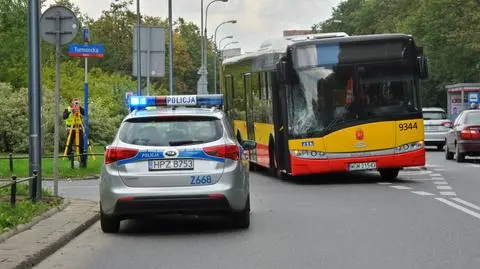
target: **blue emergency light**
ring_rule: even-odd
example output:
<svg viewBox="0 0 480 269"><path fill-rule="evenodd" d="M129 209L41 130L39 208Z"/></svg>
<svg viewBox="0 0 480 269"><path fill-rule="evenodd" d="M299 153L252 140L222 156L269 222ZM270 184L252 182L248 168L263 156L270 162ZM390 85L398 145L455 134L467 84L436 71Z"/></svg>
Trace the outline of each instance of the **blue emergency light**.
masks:
<svg viewBox="0 0 480 269"><path fill-rule="evenodd" d="M131 109L143 109L147 107L172 106L193 106L197 107L206 106L223 106L223 94L213 94L211 95L181 95L159 96L128 96L128 104Z"/></svg>

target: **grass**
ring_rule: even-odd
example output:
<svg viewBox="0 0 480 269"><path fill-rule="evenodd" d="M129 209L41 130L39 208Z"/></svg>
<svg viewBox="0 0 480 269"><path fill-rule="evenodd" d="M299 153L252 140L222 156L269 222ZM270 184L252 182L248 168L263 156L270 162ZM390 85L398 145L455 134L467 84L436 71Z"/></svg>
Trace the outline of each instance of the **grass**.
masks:
<svg viewBox="0 0 480 269"><path fill-rule="evenodd" d="M24 224L29 222L36 216L40 215L45 212L61 203L61 199L52 197L50 191L44 189L42 192L43 199L35 204L26 198L28 198L28 184L19 184L17 187L17 200L16 207L12 208L9 202L10 196L10 187L0 189L0 234L20 224Z"/></svg>
<svg viewBox="0 0 480 269"><path fill-rule="evenodd" d="M63 157L63 152L61 152L59 160L59 178L79 178L91 176L95 176L99 174L102 166L104 157L102 156L95 156L96 161L92 159L93 156L89 156L87 163L87 168L71 168L71 163L68 159ZM24 157L27 159L13 159L14 167L14 174L19 178L29 177L29 164L28 155L13 154L13 157ZM53 178L53 158L42 158L42 176L45 178ZM4 179L11 178L8 159L0 159L0 178ZM104 153L103 147L94 147L94 153ZM8 154L2 153L1 157L8 157Z"/></svg>

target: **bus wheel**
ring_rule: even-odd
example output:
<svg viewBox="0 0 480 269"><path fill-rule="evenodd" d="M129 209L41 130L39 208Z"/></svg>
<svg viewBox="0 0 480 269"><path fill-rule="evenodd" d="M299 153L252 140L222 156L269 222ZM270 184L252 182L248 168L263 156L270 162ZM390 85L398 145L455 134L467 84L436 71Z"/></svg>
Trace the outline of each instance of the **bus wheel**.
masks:
<svg viewBox="0 0 480 269"><path fill-rule="evenodd" d="M281 173L279 169L278 168L275 151L274 147L274 143L272 138L270 138L269 147L269 171L271 175L277 178L281 178Z"/></svg>
<svg viewBox="0 0 480 269"><path fill-rule="evenodd" d="M400 169L396 168L393 168L389 169L380 169L379 171L382 179L385 180L395 180L397 177L399 173Z"/></svg>

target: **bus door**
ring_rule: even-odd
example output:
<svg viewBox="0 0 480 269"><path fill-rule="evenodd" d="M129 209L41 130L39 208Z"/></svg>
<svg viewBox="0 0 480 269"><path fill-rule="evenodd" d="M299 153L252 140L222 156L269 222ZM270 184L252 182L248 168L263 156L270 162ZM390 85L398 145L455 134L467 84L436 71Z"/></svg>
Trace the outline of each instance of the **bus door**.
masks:
<svg viewBox="0 0 480 269"><path fill-rule="evenodd" d="M246 109L246 115L247 135L249 140L251 140L255 141L255 135L254 116L253 101L252 80L251 73L245 73L243 78L244 80L244 89ZM251 160L256 162L257 158L256 157L256 150L252 150L250 158Z"/></svg>
<svg viewBox="0 0 480 269"><path fill-rule="evenodd" d="M275 143L275 147L274 151L276 156L277 163L277 167L281 170L285 170L287 173L291 173L290 157L288 143L288 132L289 128L288 123L288 117L287 94L288 86L283 84L278 83L277 76L277 72L272 72L272 99L273 119L274 127Z"/></svg>

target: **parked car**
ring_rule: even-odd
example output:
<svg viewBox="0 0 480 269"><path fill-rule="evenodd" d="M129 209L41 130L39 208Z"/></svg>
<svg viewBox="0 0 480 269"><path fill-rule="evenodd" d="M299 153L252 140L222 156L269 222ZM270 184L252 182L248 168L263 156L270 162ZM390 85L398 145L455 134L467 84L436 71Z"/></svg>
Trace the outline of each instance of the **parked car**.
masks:
<svg viewBox="0 0 480 269"><path fill-rule="evenodd" d="M447 118L446 112L442 108L434 107L430 107L428 108L423 108L422 110L424 121L425 145L430 146L436 146L440 150L444 148L445 142L445 137L452 125L452 121Z"/></svg>
<svg viewBox="0 0 480 269"><path fill-rule="evenodd" d="M466 156L480 156L480 110L466 110L461 112L455 121L453 126L446 135L446 139L445 156L447 160L452 160L455 154L457 162L464 162Z"/></svg>

